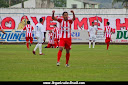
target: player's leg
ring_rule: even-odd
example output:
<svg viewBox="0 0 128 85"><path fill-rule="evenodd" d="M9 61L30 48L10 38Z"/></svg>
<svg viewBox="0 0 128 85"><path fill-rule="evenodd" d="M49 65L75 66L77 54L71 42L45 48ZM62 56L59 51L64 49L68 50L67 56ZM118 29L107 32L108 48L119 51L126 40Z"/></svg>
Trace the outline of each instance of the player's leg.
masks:
<svg viewBox="0 0 128 85"><path fill-rule="evenodd" d="M66 67L69 67L69 64L68 64L70 56L70 49L66 49Z"/></svg>
<svg viewBox="0 0 128 85"><path fill-rule="evenodd" d="M70 56L71 43L71 39L67 39L66 42L65 46L66 50L66 67L69 67L69 62L68 64Z"/></svg>
<svg viewBox="0 0 128 85"><path fill-rule="evenodd" d="M65 44L63 39L60 39L59 45L60 43L59 50L57 56L57 66L61 65L60 64L60 58L61 58L64 45Z"/></svg>
<svg viewBox="0 0 128 85"><path fill-rule="evenodd" d="M109 47L110 38L106 37L106 40L105 41L107 45L107 51Z"/></svg>
<svg viewBox="0 0 128 85"><path fill-rule="evenodd" d="M91 40L89 40L89 48L91 48Z"/></svg>
<svg viewBox="0 0 128 85"><path fill-rule="evenodd" d="M34 56L36 53L34 52L38 49L36 48L39 48L39 37L37 37L37 43L33 51Z"/></svg>
<svg viewBox="0 0 128 85"><path fill-rule="evenodd" d="M93 49L95 47L95 43L96 37L95 35L93 38Z"/></svg>
<svg viewBox="0 0 128 85"><path fill-rule="evenodd" d="M34 38L30 37L30 47L33 42L33 39Z"/></svg>
<svg viewBox="0 0 128 85"><path fill-rule="evenodd" d="M39 38L39 55L44 55L42 52L42 48L43 38L41 35Z"/></svg>
<svg viewBox="0 0 128 85"><path fill-rule="evenodd" d="M29 49L29 37L26 37L26 44L28 51Z"/></svg>
<svg viewBox="0 0 128 85"><path fill-rule="evenodd" d="M47 48L50 48L51 46L52 45L48 43Z"/></svg>
<svg viewBox="0 0 128 85"><path fill-rule="evenodd" d="M91 48L91 44L92 38L90 35L89 40L89 48Z"/></svg>

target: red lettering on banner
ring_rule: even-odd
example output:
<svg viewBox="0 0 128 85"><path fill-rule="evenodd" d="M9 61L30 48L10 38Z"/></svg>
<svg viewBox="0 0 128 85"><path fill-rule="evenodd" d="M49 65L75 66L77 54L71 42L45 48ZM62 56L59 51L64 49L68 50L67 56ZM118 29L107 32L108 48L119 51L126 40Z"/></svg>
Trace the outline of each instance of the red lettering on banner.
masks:
<svg viewBox="0 0 128 85"><path fill-rule="evenodd" d="M90 26L92 25L92 22L94 22L94 24L100 26L100 23L97 23L97 20L101 22L102 24L102 18L97 16L93 17L91 17L89 18ZM98 28L98 30L103 30L100 28ZM96 22L95 23L95 21L96 21Z"/></svg>
<svg viewBox="0 0 128 85"><path fill-rule="evenodd" d="M122 30L119 28L123 27L126 27L127 29L128 25L128 18L125 18L125 23L120 23L121 20L120 19L116 19L116 30Z"/></svg>
<svg viewBox="0 0 128 85"><path fill-rule="evenodd" d="M74 21L74 30L78 30L78 25L81 29L84 24L84 29L87 30L88 29L87 18L83 18L80 22L78 18L77 17Z"/></svg>
<svg viewBox="0 0 128 85"><path fill-rule="evenodd" d="M31 18L35 25L38 23L38 22L36 17L31 17ZM42 25L44 23L45 19L45 17L42 17L43 20Z"/></svg>
<svg viewBox="0 0 128 85"><path fill-rule="evenodd" d="M51 25L55 25L57 23L53 22L50 21L54 21L53 20L51 16L47 16L46 21L46 30L51 30L55 28L49 26Z"/></svg>
<svg viewBox="0 0 128 85"><path fill-rule="evenodd" d="M3 29L15 29L15 23L14 19L11 18L11 17L7 17L3 19L1 23L1 25Z"/></svg>

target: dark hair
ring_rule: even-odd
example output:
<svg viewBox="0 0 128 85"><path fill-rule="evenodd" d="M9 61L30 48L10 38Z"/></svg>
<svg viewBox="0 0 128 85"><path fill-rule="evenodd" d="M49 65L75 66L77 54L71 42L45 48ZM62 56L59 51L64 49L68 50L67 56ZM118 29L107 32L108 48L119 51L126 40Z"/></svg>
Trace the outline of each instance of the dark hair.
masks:
<svg viewBox="0 0 128 85"><path fill-rule="evenodd" d="M107 22L107 25L110 25L110 22Z"/></svg>
<svg viewBox="0 0 128 85"><path fill-rule="evenodd" d="M94 24L94 22L91 23Z"/></svg>
<svg viewBox="0 0 128 85"><path fill-rule="evenodd" d="M63 12L62 16L63 15L66 13L68 14L68 12Z"/></svg>
<svg viewBox="0 0 128 85"><path fill-rule="evenodd" d="M54 24L56 25L52 25L55 26L57 27L57 24Z"/></svg>
<svg viewBox="0 0 128 85"><path fill-rule="evenodd" d="M41 22L44 20L41 18L38 20Z"/></svg>
<svg viewBox="0 0 128 85"><path fill-rule="evenodd" d="M30 24L30 21L27 21L27 24Z"/></svg>

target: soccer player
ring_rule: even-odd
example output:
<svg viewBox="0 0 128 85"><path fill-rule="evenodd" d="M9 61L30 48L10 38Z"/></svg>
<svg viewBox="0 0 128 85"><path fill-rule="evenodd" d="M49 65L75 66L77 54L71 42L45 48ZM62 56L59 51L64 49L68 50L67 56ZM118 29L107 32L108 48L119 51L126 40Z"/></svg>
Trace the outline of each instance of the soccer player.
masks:
<svg viewBox="0 0 128 85"><path fill-rule="evenodd" d="M73 15L73 19L70 19L68 16L68 12L63 12L62 16L64 17L58 18L54 16L55 11L53 9L52 14L52 19L59 22L59 27L60 25L59 30L60 28L60 34L59 39L60 37L59 45L59 49L57 57L57 66L61 65L60 64L60 60L62 53L64 47L66 50L66 67L69 67L68 61L69 61L70 54L71 44L71 26L74 20L75 20L75 16L74 11L71 10L71 12Z"/></svg>
<svg viewBox="0 0 128 85"><path fill-rule="evenodd" d="M32 32L34 29L32 25L31 26L30 21L27 21L27 25L22 29L21 33L23 33L24 30L26 30L26 44L28 51L29 49L29 39L30 41L30 47L33 41L33 37Z"/></svg>
<svg viewBox="0 0 128 85"><path fill-rule="evenodd" d="M35 52L38 47L39 49L39 55L44 55L42 52L42 45L45 40L44 37L45 28L44 27L42 24L43 20L41 17L39 20L40 21L37 25L36 23L36 28L34 30L35 36L37 37L35 37L37 40L37 44L34 49L33 52L34 56L36 53Z"/></svg>
<svg viewBox="0 0 128 85"><path fill-rule="evenodd" d="M95 46L95 42L98 29L97 28L94 24L94 22L92 22L92 26L90 26L88 30L89 40L89 48L91 48L91 43L93 40L93 49Z"/></svg>
<svg viewBox="0 0 128 85"><path fill-rule="evenodd" d="M50 30L48 35L49 39L48 44L45 48L51 48L52 47L53 48L55 46L54 41L54 32L53 34L52 30Z"/></svg>
<svg viewBox="0 0 128 85"><path fill-rule="evenodd" d="M55 48L58 48L59 44L59 29L56 24L55 26L54 24L54 36L55 36L54 40Z"/></svg>
<svg viewBox="0 0 128 85"><path fill-rule="evenodd" d="M108 51L110 41L111 39L112 32L112 28L109 26L110 24L111 23L107 22L107 26L105 26L104 33L104 37L106 33L106 37L105 42L107 45L107 49Z"/></svg>

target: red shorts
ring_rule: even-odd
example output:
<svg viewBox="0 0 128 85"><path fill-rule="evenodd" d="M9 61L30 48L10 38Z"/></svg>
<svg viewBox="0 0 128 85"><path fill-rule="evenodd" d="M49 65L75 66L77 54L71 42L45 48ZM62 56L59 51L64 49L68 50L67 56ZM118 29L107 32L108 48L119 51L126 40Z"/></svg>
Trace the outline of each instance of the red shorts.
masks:
<svg viewBox="0 0 128 85"><path fill-rule="evenodd" d="M59 45L59 47L64 47L66 49L71 49L71 38L60 38Z"/></svg>
<svg viewBox="0 0 128 85"><path fill-rule="evenodd" d="M33 42L33 38L31 37L26 37L26 39L27 43L30 39L30 42Z"/></svg>
<svg viewBox="0 0 128 85"><path fill-rule="evenodd" d="M111 39L111 38L106 37L105 42L105 43L109 43Z"/></svg>

